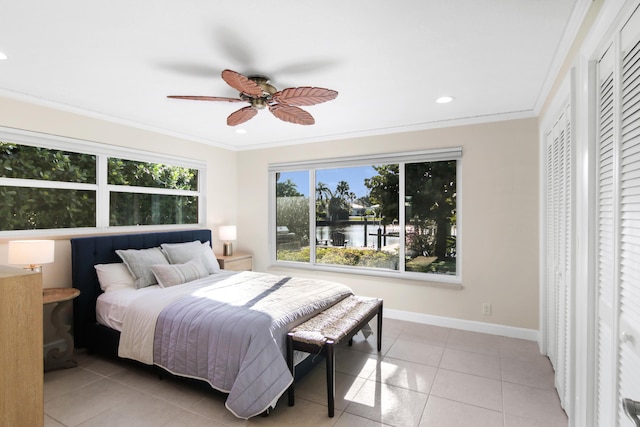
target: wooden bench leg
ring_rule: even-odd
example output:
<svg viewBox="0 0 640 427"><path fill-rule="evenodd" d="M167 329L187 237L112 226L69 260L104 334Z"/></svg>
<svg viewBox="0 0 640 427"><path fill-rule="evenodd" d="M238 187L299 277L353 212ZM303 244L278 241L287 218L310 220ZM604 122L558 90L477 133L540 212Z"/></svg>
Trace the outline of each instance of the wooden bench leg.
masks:
<svg viewBox="0 0 640 427"><path fill-rule="evenodd" d="M328 340L325 344L326 367L327 385L328 417L334 417L334 410L335 388L335 364L334 341Z"/></svg>
<svg viewBox="0 0 640 427"><path fill-rule="evenodd" d="M294 386L295 382L295 378L294 365L293 360L294 360L293 337L289 334L287 337L286 342L287 362L289 369L291 373L294 378L288 390L288 406L294 406L295 394Z"/></svg>

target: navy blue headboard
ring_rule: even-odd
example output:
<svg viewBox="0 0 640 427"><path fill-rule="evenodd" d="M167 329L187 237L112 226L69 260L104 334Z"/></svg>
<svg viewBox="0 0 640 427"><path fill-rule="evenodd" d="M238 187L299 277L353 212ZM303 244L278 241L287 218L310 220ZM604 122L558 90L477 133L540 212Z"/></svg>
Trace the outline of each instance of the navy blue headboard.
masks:
<svg viewBox="0 0 640 427"><path fill-rule="evenodd" d="M100 288L94 266L98 264L122 262L114 251L118 249L142 249L156 247L163 243L178 243L198 240L202 242L211 241L211 230L204 229L113 235L104 235L88 237L71 238L72 260L72 285L81 291L80 295L73 300L74 314L74 339L76 348L90 347L92 336L96 323L95 307L97 298L103 292Z"/></svg>

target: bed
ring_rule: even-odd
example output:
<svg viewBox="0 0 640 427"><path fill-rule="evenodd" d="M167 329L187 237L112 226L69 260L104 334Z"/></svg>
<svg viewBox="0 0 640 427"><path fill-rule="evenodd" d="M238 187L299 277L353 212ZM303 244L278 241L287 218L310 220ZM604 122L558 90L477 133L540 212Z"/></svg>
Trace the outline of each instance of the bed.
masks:
<svg viewBox="0 0 640 427"><path fill-rule="evenodd" d="M286 332L352 293L346 286L330 282L278 276L263 273L223 271L198 275L194 281L178 281L163 287L155 285L115 292L103 292L94 265L104 265L122 268L123 258L130 270L138 268L123 255L153 252L162 245L163 249L193 247L196 241L207 248L210 257L211 230L202 229L165 232L94 236L71 239L73 286L82 292L74 301L74 338L76 347L102 354L127 358L159 366L175 375L200 379L209 383L214 389L227 393L226 407L239 418L247 418L269 411L293 380L285 359ZM96 317L96 306L116 295L136 294L128 303L120 324L110 324L102 312ZM202 263L190 261L162 267L163 271L182 272L191 267L201 270ZM172 253L162 252L170 260Z"/></svg>

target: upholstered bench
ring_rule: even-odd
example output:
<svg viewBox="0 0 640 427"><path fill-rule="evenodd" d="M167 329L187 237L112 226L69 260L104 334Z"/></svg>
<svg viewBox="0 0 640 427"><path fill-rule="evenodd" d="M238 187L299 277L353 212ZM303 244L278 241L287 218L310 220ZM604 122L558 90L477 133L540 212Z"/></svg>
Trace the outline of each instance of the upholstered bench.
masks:
<svg viewBox="0 0 640 427"><path fill-rule="evenodd" d="M294 373L293 354L295 350L316 354L323 352L326 358L327 395L329 417L334 417L335 383L335 357L334 346L348 339L351 346L353 336L365 326L373 317L377 315L377 351L381 351L382 327L383 301L379 299L351 295L294 328L287 335L287 362L293 375ZM289 406L294 406L294 383L288 390L288 400Z"/></svg>

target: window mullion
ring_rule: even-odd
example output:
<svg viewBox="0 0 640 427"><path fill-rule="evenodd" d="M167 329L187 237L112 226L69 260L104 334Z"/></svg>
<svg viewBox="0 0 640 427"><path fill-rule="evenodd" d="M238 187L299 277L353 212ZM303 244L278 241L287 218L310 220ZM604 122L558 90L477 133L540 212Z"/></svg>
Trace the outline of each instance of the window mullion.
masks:
<svg viewBox="0 0 640 427"><path fill-rule="evenodd" d="M96 198L96 228L105 228L109 226L109 214L110 210L109 203L109 190L107 186L108 178L107 173L108 175L107 156L105 155L97 155L96 158L97 162L96 173L96 182L98 186Z"/></svg>
<svg viewBox="0 0 640 427"><path fill-rule="evenodd" d="M109 192L133 193L148 194L178 195L189 196L198 196L199 192L198 191L188 190L172 189L149 187L143 187L120 185L107 185Z"/></svg>
<svg viewBox="0 0 640 427"><path fill-rule="evenodd" d="M401 162L399 165L399 192L398 196L399 216L399 248L398 271L403 272L405 271L405 245L406 241L405 236L405 217L406 209L405 205L406 201L405 194L405 162Z"/></svg>
<svg viewBox="0 0 640 427"><path fill-rule="evenodd" d="M15 187L47 188L56 189L88 190L92 191L97 188L97 184L89 184L73 182L53 181L38 180L32 179L8 178L0 178L0 186Z"/></svg>
<svg viewBox="0 0 640 427"><path fill-rule="evenodd" d="M309 262L311 265L315 265L316 255L316 198L315 192L316 184L316 178L315 169L311 168L309 171L309 232L310 258Z"/></svg>

